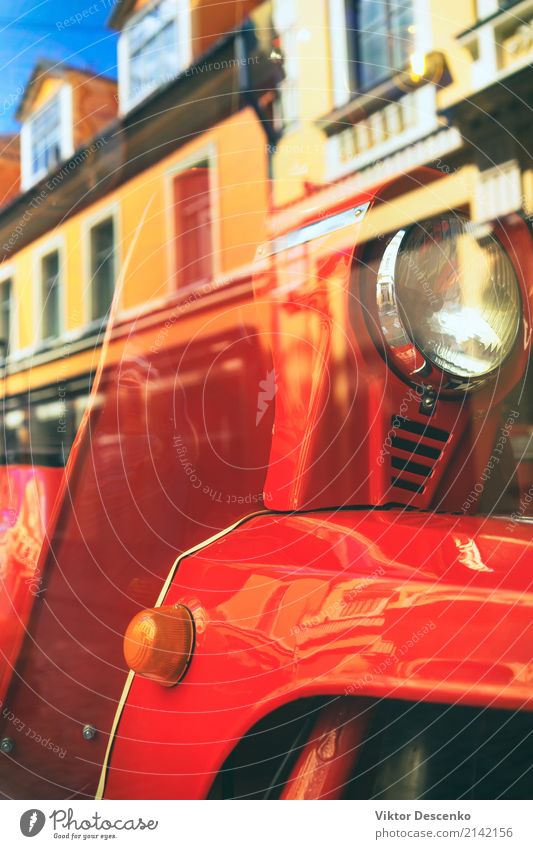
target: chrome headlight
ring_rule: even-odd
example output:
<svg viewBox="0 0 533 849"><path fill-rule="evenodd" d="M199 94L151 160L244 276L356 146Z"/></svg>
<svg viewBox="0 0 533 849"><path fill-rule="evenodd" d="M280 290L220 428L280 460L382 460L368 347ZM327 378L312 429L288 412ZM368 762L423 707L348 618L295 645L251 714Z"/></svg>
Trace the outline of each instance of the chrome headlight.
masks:
<svg viewBox="0 0 533 849"><path fill-rule="evenodd" d="M488 228L484 230L457 216L451 215L398 231L389 243L382 258L377 277L377 304L382 333L397 366L411 377L418 372L422 378L437 370L440 388L468 388L495 373L513 350L521 325L521 306L520 287L514 267L507 253Z"/></svg>

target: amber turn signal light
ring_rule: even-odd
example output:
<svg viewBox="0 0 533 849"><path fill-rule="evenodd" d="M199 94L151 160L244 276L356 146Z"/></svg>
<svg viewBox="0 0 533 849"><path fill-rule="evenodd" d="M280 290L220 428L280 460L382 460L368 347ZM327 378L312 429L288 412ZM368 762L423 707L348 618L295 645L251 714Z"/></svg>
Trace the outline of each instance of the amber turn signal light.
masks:
<svg viewBox="0 0 533 849"><path fill-rule="evenodd" d="M137 674L157 682L165 686L173 686L182 679L189 665L193 653L195 633L194 620L188 608L183 605L177 605L143 610L132 619L126 631L124 639L124 657L129 668Z"/></svg>

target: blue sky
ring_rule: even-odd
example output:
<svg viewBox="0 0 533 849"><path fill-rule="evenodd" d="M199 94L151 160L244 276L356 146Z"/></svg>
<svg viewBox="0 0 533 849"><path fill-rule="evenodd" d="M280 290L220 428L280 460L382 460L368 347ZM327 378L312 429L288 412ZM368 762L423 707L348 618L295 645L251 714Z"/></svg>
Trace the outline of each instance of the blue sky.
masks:
<svg viewBox="0 0 533 849"><path fill-rule="evenodd" d="M42 58L65 62L111 76L116 77L116 33L105 26L112 11L114 0L0 0L0 133L8 132L19 129L14 116L25 85L36 62ZM72 22L67 19L78 14L82 16L81 22Z"/></svg>

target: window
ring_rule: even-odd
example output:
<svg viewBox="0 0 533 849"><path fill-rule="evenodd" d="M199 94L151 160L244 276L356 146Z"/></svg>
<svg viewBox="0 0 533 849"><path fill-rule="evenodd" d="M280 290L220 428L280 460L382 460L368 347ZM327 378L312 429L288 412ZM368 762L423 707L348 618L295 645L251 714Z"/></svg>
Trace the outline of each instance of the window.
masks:
<svg viewBox="0 0 533 849"><path fill-rule="evenodd" d="M175 77L188 62L188 51L184 46L188 37L188 3L174 0L161 0L136 15L122 33L120 45L120 54L121 100L126 109L130 108L160 86Z"/></svg>
<svg viewBox="0 0 533 849"><path fill-rule="evenodd" d="M23 189L29 188L71 155L73 151L72 102L72 91L70 85L65 85L45 105L24 123L21 133L21 146L22 160L21 164Z"/></svg>
<svg viewBox="0 0 533 849"><path fill-rule="evenodd" d="M43 341L59 336L61 327L60 314L60 258L58 250L54 250L41 258L41 334Z"/></svg>
<svg viewBox="0 0 533 849"><path fill-rule="evenodd" d="M382 82L388 79L407 65L409 57L414 49L414 35L413 10L411 0L353 0L346 2L346 16L349 58L351 62L351 75L352 86L358 91L367 91Z"/></svg>
<svg viewBox="0 0 533 849"><path fill-rule="evenodd" d="M208 162L204 162L195 167L184 171L173 177L173 192L177 286L182 287L193 284L203 283L211 279L213 272L213 254L210 179Z"/></svg>
<svg viewBox="0 0 533 849"><path fill-rule="evenodd" d="M12 295L13 287L11 279L5 279L0 284L0 358L7 356L12 342L11 334L12 320Z"/></svg>
<svg viewBox="0 0 533 849"><path fill-rule="evenodd" d="M109 217L92 227L90 231L90 273L91 277L90 320L96 320L102 318L108 313L112 302L115 286L116 268L115 245L115 223L113 217Z"/></svg>
<svg viewBox="0 0 533 849"><path fill-rule="evenodd" d="M31 172L33 176L49 171L61 162L61 118L59 97L54 97L31 121Z"/></svg>
<svg viewBox="0 0 533 849"><path fill-rule="evenodd" d="M91 376L82 376L66 382L61 381L47 387L32 390L29 395L12 396L4 400L0 412L0 466L8 464L34 464L48 466L63 466L67 458L87 404L92 382Z"/></svg>

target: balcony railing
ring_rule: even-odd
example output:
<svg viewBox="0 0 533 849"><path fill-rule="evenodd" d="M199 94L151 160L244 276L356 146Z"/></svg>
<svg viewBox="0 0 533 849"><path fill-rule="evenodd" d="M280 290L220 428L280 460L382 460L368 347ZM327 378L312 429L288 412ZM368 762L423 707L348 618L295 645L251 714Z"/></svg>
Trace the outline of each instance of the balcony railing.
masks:
<svg viewBox="0 0 533 849"><path fill-rule="evenodd" d="M477 24L459 36L459 40L470 53L472 60L472 87L475 92L530 64L533 58L533 0L490 0L486 2L478 1L478 12L480 19Z"/></svg>

